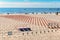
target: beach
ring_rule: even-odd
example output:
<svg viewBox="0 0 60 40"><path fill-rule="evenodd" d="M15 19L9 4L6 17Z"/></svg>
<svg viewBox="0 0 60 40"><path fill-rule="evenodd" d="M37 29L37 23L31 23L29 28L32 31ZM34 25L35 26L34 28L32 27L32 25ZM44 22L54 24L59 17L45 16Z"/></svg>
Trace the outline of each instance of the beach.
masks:
<svg viewBox="0 0 60 40"><path fill-rule="evenodd" d="M0 40L60 40L60 13L59 15L51 14L8 14L10 15L4 14L0 14L0 37L1 39ZM24 31L24 32L17 30L20 28L31 28L32 31ZM12 35L8 35L9 30L10 31L12 31ZM51 27L51 25L52 25L52 26Z"/></svg>

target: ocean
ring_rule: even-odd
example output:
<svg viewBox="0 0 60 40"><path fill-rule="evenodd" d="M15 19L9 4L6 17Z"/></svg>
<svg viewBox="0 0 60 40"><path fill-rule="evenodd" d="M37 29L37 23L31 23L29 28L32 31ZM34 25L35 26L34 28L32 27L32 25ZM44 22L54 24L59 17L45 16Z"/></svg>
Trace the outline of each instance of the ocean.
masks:
<svg viewBox="0 0 60 40"><path fill-rule="evenodd" d="M60 12L60 8L0 8L0 14L3 13L26 13L37 12Z"/></svg>

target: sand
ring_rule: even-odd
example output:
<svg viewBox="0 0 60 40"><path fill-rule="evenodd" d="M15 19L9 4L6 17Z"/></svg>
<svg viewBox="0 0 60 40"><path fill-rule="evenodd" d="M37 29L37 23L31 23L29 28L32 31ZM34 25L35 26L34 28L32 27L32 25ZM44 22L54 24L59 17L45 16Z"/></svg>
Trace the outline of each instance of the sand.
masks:
<svg viewBox="0 0 60 40"><path fill-rule="evenodd" d="M27 14L21 14L15 15L17 14L13 15L12 14L10 15L0 15L0 40L60 40L60 15L44 14L39 14L35 15L29 14L25 15ZM59 25L59 27L54 28L56 27L51 28L53 27L49 28L48 24L50 23L55 23ZM17 29L22 28L28 28L26 27L31 28L32 31L28 31L22 32ZM9 30L10 31L12 31L12 35L8 35Z"/></svg>

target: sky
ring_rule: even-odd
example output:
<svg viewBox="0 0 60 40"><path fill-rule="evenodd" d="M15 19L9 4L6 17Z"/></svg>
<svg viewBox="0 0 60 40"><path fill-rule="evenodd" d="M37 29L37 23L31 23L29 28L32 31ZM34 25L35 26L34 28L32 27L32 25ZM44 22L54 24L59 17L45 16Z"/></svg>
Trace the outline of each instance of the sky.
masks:
<svg viewBox="0 0 60 40"><path fill-rule="evenodd" d="M60 8L60 0L0 0L0 7L8 7L11 8L9 7L14 8Z"/></svg>
<svg viewBox="0 0 60 40"><path fill-rule="evenodd" d="M0 2L59 2L60 0L0 0Z"/></svg>

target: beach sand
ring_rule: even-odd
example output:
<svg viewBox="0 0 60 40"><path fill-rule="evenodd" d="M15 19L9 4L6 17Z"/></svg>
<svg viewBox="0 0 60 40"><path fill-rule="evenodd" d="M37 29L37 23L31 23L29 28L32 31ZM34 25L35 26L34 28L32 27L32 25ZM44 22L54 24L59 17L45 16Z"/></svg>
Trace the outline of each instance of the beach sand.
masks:
<svg viewBox="0 0 60 40"><path fill-rule="evenodd" d="M36 14L38 15L34 14L36 15L32 14L21 14L15 15L17 14L13 15L12 14L10 15L6 15L2 14L2 16L0 13L0 40L60 40L60 15L50 14ZM50 23L54 23L58 24L59 27L57 27L51 28L53 27L49 28L48 24ZM32 31L26 31L22 32L18 30L20 28L31 28ZM12 35L8 35L9 30L10 31L12 31Z"/></svg>

